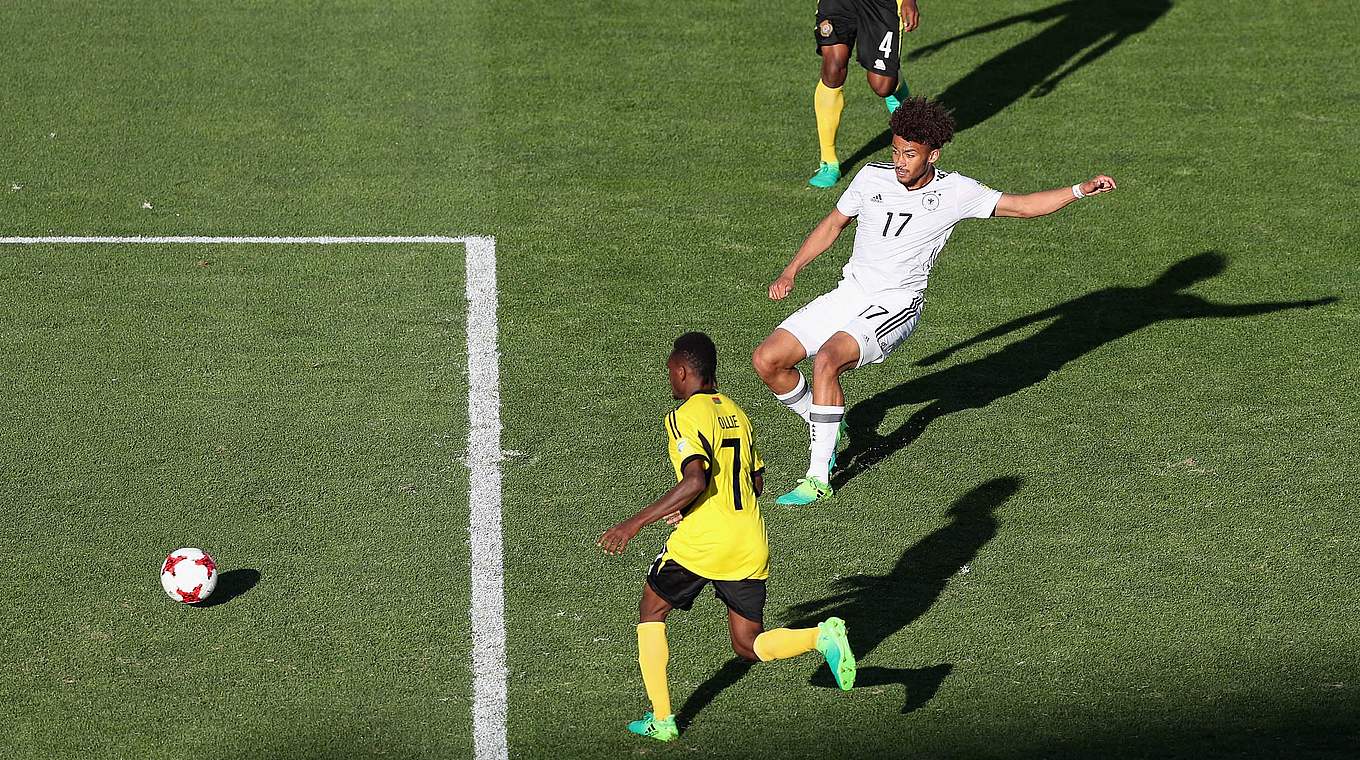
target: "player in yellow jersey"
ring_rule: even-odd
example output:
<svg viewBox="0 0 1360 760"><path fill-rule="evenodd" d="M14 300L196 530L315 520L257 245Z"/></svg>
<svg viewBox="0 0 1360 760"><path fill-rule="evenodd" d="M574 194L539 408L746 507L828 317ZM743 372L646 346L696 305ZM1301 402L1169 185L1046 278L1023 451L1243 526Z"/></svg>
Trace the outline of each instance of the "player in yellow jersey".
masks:
<svg viewBox="0 0 1360 760"><path fill-rule="evenodd" d="M596 544L610 554L620 554L642 527L663 518L676 528L649 571L640 606L640 621L637 627L640 668L653 710L627 727L634 733L661 741L672 741L679 735L670 704L666 667L669 655L664 622L673 608L688 610L705 585L712 583L717 597L727 605L732 647L739 656L752 661L783 659L817 650L821 652L842 690L852 688L856 665L842 619L831 617L814 628L762 630L768 571L768 549L764 521L757 501L763 488L764 465L754 445L750 423L744 411L716 389L716 346L706 334L690 331L676 340L666 366L674 399L684 402L664 419L670 456L679 482L646 508L605 532Z"/></svg>

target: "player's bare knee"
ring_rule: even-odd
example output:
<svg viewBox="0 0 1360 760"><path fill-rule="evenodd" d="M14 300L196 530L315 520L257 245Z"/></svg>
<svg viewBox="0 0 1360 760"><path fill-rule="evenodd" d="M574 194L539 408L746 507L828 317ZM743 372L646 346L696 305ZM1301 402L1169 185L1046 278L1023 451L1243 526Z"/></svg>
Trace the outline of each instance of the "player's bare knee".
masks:
<svg viewBox="0 0 1360 760"><path fill-rule="evenodd" d="M734 653L739 657L750 662L756 662L760 660L754 649L754 638L750 642L740 641L733 639L731 643Z"/></svg>
<svg viewBox="0 0 1360 760"><path fill-rule="evenodd" d="M758 376L767 381L773 373L777 371L777 362L773 355L774 352L763 343L756 348L752 355L752 364L754 369Z"/></svg>
<svg viewBox="0 0 1360 760"><path fill-rule="evenodd" d="M639 605L639 623L658 622L665 622L671 608L670 604L654 592L649 586L645 586Z"/></svg>
<svg viewBox="0 0 1360 760"><path fill-rule="evenodd" d="M822 378L827 379L837 377L848 363L853 362L854 358L844 351L833 348L826 348L818 353L814 360L814 378Z"/></svg>
<svg viewBox="0 0 1360 760"><path fill-rule="evenodd" d="M880 97L887 97L895 92L897 84L895 80L871 76L869 79L869 84L872 90Z"/></svg>
<svg viewBox="0 0 1360 760"><path fill-rule="evenodd" d="M790 356L787 347L781 347L776 340L768 339L753 351L752 364L758 376L768 384L779 375L792 369L802 357L801 355Z"/></svg>
<svg viewBox="0 0 1360 760"><path fill-rule="evenodd" d="M848 57L835 54L824 48L823 53L821 71L821 80L827 87L838 88L843 86L848 75Z"/></svg>
<svg viewBox="0 0 1360 760"><path fill-rule="evenodd" d="M823 349L814 357L813 366L814 376L823 376L835 366L830 351Z"/></svg>

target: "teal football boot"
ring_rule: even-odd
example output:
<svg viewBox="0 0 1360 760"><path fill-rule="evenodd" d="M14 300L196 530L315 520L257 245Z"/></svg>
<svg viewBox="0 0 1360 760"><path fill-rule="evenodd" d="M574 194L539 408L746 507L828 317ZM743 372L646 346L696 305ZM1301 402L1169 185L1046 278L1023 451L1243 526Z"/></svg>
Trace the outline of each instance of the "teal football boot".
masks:
<svg viewBox="0 0 1360 760"><path fill-rule="evenodd" d="M818 170L808 182L809 185L816 188L828 188L833 186L838 182L841 177L839 165L825 162L821 162Z"/></svg>
<svg viewBox="0 0 1360 760"><path fill-rule="evenodd" d="M858 666L849 644L844 621L837 617L831 617L818 624L817 650L821 652L840 689L847 692L853 687Z"/></svg>
<svg viewBox="0 0 1360 760"><path fill-rule="evenodd" d="M884 98L885 105L890 115L894 113L901 104L902 100L910 97L909 90L905 80L901 80L897 89L895 92Z"/></svg>
<svg viewBox="0 0 1360 760"><path fill-rule="evenodd" d="M777 498L775 504L801 506L833 496L833 491L830 485L814 477L807 477L799 480L795 489Z"/></svg>
<svg viewBox="0 0 1360 760"><path fill-rule="evenodd" d="M627 727L629 731L640 736L648 737L661 742L671 742L678 738L678 729L676 725L674 714L663 720L655 719L652 712L647 712L642 719L630 722Z"/></svg>

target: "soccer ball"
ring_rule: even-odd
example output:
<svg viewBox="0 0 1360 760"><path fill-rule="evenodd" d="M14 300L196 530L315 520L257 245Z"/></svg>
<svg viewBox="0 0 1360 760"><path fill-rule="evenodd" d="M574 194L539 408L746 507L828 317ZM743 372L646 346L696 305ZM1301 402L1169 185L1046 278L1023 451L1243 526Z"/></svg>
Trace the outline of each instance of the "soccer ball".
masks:
<svg viewBox="0 0 1360 760"><path fill-rule="evenodd" d="M165 560L160 573L161 584L166 593L174 600L184 603L194 603L206 600L214 590L218 579L215 563L211 556L197 548L180 548L170 553Z"/></svg>

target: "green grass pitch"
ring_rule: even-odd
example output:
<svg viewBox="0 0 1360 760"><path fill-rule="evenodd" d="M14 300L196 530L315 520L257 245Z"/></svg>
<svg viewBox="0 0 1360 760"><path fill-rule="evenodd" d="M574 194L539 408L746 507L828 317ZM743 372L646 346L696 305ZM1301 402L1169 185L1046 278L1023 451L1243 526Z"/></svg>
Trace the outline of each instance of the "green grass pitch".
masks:
<svg viewBox="0 0 1360 760"><path fill-rule="evenodd" d="M650 527L622 558L599 555L596 536L669 485L661 418L671 408L662 368L669 341L686 329L706 329L720 345L720 386L750 413L777 492L803 472L806 438L749 370L749 350L791 310L834 284L848 239L803 273L789 302L768 302L763 290L836 196L803 187L814 166L812 3L393 2L11 3L0 9L5 117L0 123L0 235L493 235L498 237L510 755L514 757L1353 757L1360 744L1360 532L1357 528L1357 299L1355 199L1360 191L1360 58L1345 4L1009 0L924 5L903 66L913 91L946 99L964 126L940 163L1010 192L1060 186L1106 171L1121 188L1042 220L964 222L936 267L921 328L887 363L849 376L851 465L833 502L803 511L764 505L773 552L768 624L845 617L861 659L860 687L841 694L812 657L749 668L732 660L720 603L708 596L670 621L670 689L686 729L675 746L645 745L622 729L646 709L632 632L644 570L666 534ZM0 639L0 754L6 757L229 758L472 757L464 274L458 246L108 247L66 245L0 248ZM157 562L176 546L203 546L226 570L214 605L192 610L169 602L156 585ZM884 110L852 65L839 145L848 169L883 155Z"/></svg>

